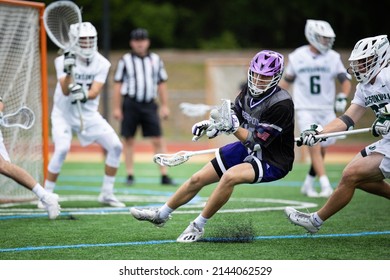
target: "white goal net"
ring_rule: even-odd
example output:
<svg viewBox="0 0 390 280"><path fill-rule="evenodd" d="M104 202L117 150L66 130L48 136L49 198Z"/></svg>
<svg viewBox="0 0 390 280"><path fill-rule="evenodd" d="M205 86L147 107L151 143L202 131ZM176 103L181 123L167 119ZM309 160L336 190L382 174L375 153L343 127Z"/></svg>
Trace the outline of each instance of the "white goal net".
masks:
<svg viewBox="0 0 390 280"><path fill-rule="evenodd" d="M42 47L46 53L46 47L41 45L41 14L43 10L42 3L22 1L8 1L0 0L0 95L3 99L4 107L4 114L12 113L24 105L33 110L36 118L34 126L27 131L20 128L8 128L0 127L6 147L12 162L29 172L38 182L42 183L44 175L44 146L42 116L44 100L42 76L43 78L42 64L46 64L46 61L42 61ZM0 202L29 200L35 197L33 193L6 176L0 174Z"/></svg>

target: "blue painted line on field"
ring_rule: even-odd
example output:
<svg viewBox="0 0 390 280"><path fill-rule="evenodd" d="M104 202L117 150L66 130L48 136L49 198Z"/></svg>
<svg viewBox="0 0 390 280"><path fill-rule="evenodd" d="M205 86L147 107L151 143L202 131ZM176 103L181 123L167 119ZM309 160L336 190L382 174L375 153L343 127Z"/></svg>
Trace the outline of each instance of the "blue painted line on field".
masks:
<svg viewBox="0 0 390 280"><path fill-rule="evenodd" d="M35 251L44 250L69 249L89 248L96 247L112 247L129 246L152 245L158 245L170 243L175 243L177 240L154 240L150 241L139 241L133 242L97 244L86 244L64 245L43 246L33 247L7 248L0 248L0 253L13 252ZM326 238L349 237L374 236L375 235L389 235L390 231L384 231L382 232L362 232L358 233L336 234L321 234L311 235L307 234L301 235L268 236L258 236L251 239L252 240L264 240L287 239L317 238ZM243 239L234 238L205 238L201 240L204 242L239 242Z"/></svg>
<svg viewBox="0 0 390 280"><path fill-rule="evenodd" d="M59 180L61 182L66 182L70 183L75 182L101 183L103 178L102 176L61 176ZM261 186L269 186L292 187L302 187L302 181L279 180L281 181L269 182L258 185ZM137 177L135 187L138 184L159 184L160 177ZM180 184L184 182L189 178L175 178L175 181ZM118 180L115 182L122 184L126 184L125 180ZM331 182L331 186L337 186L338 182ZM315 186L319 186L319 182L315 182ZM61 187L60 185L56 189ZM128 188L134 188L132 186Z"/></svg>
<svg viewBox="0 0 390 280"><path fill-rule="evenodd" d="M103 176L91 176L79 175L81 176L73 175L62 175L59 179L60 182L76 182L101 183L103 179ZM138 177L137 176L135 185L140 184L160 184L160 177ZM176 182L181 183L188 179L189 178L178 178L174 177ZM126 181L123 179L117 179L116 182L117 183L126 185Z"/></svg>
<svg viewBox="0 0 390 280"><path fill-rule="evenodd" d="M163 191L134 188L122 189L124 188L115 188L115 194L128 194L155 195L171 196L173 193L172 191L167 191L161 190ZM55 190L58 191L73 191L101 193L101 187L91 186L85 186L67 185L64 185L60 186L56 186Z"/></svg>

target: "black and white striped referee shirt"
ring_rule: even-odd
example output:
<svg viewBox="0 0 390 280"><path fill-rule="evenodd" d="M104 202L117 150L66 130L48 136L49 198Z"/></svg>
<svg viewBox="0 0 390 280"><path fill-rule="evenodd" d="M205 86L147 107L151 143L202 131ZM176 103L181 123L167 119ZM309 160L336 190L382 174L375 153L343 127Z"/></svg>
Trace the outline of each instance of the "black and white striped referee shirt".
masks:
<svg viewBox="0 0 390 280"><path fill-rule="evenodd" d="M128 95L137 102L144 103L152 102L157 96L157 85L162 82L167 81L168 77L164 64L160 57L157 54L150 52L146 57L140 57L133 53L128 53L123 56L118 63L114 77L114 81L122 83L121 92L122 95Z"/></svg>

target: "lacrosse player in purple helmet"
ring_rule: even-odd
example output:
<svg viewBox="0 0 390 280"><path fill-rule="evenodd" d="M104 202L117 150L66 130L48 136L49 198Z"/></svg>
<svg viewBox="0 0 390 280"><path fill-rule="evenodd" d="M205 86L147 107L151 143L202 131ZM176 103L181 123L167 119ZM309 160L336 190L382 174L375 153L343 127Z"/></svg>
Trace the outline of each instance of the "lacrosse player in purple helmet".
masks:
<svg viewBox="0 0 390 280"><path fill-rule="evenodd" d="M384 137L362 149L343 170L342 177L336 189L321 209L313 213L303 213L291 207L285 207L285 214L292 223L301 226L311 233L317 233L323 223L346 206L352 199L356 189L360 189L366 192L379 196L390 199L390 184L384 180L390 178L390 67L388 67L390 58L390 46L387 34L363 39L357 42L350 56L350 69L358 82L354 96L350 106L343 115L333 120L322 129L317 128L301 132L300 140L304 145L311 146L321 142L321 138L313 137L318 134L348 130L354 126L356 122L362 118L368 108L372 109L377 117L372 126L372 134L376 137Z"/></svg>
<svg viewBox="0 0 390 280"><path fill-rule="evenodd" d="M288 92L280 88L278 84L282 76L284 65L284 57L275 51L263 50L255 55L250 63L247 84L240 92L231 106L232 113L230 120L223 120L223 115L216 119L210 114L210 119L196 123L191 130L197 138L205 134L211 139L221 134L233 134L239 141L221 147L216 153L216 157L188 179L168 200L160 209L140 208L131 208L130 213L137 219L141 221L148 221L161 228L166 223L174 210L187 203L204 187L213 183L218 183L201 213L190 224L178 238L176 242L196 242L204 235L204 228L207 222L229 199L233 192L235 186L241 184L254 184L273 181L283 178L292 169L294 157L294 107L292 99ZM227 121L231 125L221 130L217 129L218 122Z"/></svg>

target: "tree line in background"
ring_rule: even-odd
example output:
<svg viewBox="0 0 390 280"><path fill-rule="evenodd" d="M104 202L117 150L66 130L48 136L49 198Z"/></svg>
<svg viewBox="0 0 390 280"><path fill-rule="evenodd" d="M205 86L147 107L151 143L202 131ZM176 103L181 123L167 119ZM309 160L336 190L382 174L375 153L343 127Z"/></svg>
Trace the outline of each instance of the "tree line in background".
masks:
<svg viewBox="0 0 390 280"><path fill-rule="evenodd" d="M351 49L357 41L365 37L388 34L388 26L383 23L387 18L390 8L390 1L338 0L324 0L320 1L306 0L209 0L205 1L179 0L77 0L73 2L82 8L83 20L92 22L99 31L99 41L104 39L111 49L123 49L128 48L128 34L134 27L142 27L149 30L153 48L188 49L214 50L223 49L256 48L295 48L305 43L304 30L306 19L320 19L328 21L332 26L336 34L335 48L344 48ZM47 5L54 1L41 1Z"/></svg>

